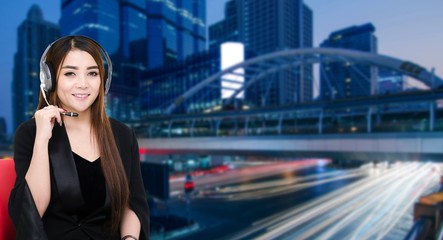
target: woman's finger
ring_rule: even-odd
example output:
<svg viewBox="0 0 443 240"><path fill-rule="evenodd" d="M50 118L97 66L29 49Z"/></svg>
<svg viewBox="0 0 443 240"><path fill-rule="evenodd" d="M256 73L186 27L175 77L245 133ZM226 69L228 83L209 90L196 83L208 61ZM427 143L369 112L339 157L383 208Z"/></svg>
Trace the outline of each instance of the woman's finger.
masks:
<svg viewBox="0 0 443 240"><path fill-rule="evenodd" d="M56 107L58 106L49 105L38 111L43 111L38 115L42 115L46 117L44 118L48 118L51 119L50 123L54 123L54 119L60 126L62 125L62 121L61 112L65 111L61 108Z"/></svg>

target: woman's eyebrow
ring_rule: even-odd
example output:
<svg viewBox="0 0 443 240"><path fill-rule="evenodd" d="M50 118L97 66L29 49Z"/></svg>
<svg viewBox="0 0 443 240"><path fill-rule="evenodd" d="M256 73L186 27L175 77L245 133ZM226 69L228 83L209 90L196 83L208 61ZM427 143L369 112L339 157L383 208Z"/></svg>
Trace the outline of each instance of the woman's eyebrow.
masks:
<svg viewBox="0 0 443 240"><path fill-rule="evenodd" d="M66 69L73 69L75 70L80 69L78 67L69 65L65 65L67 66L63 66L62 69L68 68ZM86 70L94 69L98 69L98 66L91 66L86 68L88 69Z"/></svg>
<svg viewBox="0 0 443 240"><path fill-rule="evenodd" d="M69 69L78 69L78 67L74 66L66 65L61 68L64 69L66 68Z"/></svg>

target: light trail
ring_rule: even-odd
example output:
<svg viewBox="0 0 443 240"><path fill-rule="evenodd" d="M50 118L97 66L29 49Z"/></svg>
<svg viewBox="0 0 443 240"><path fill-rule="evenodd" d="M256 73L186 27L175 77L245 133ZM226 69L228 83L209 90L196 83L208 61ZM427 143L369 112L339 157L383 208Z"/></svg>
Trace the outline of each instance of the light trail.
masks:
<svg viewBox="0 0 443 240"><path fill-rule="evenodd" d="M390 166L392 167L363 168L349 172L350 177L354 174L363 178L336 191L324 195L301 206L294 207L256 222L249 228L230 237L230 239L240 239L248 238L263 233L255 239L342 239L384 239L394 228L399 220L411 210L414 203L419 197L439 185L439 172L435 171L435 165L430 163L403 163ZM288 188L295 191L297 184L300 188L304 184L308 187L310 182L318 184L341 179L333 174L323 174L321 179L306 183L299 183L303 178L291 181L277 181L273 182L279 190L273 192L282 194L287 193ZM245 195L240 189L260 194L267 193L259 190L261 186L268 190L270 184L256 184L252 186L236 188L232 193L231 199L236 199L236 195ZM347 173L343 177L348 177Z"/></svg>
<svg viewBox="0 0 443 240"><path fill-rule="evenodd" d="M391 222L395 222L401 216L393 217L389 217L394 213L398 212L398 206L405 197L402 193L406 191L394 191L399 188L397 187L405 182L401 178L409 175L402 173L397 173L396 175L401 177L391 181L391 184L383 185L383 192L378 188L376 192L369 193L362 202L360 206L356 206L356 210L346 217L344 213L336 213L345 218L335 223L334 227L329 229L320 235L319 239L331 239L339 230L357 221L363 222L351 231L350 237L346 237L343 239L374 239L373 232L379 232L385 224L389 224ZM366 232L372 230L372 234L365 234ZM346 218L349 221L345 221ZM378 231L374 231L375 228Z"/></svg>
<svg viewBox="0 0 443 240"><path fill-rule="evenodd" d="M262 183L250 184L251 186L245 186L233 189L226 188L218 189L211 191L203 191L203 195L200 197L207 198L212 198L225 199L231 201L262 199L289 193L316 186L318 185L345 179L360 177L363 177L365 173L362 172L358 173L347 174L342 176L335 176L324 179L317 180L306 182L301 182L307 180L302 177L296 178L290 181L286 180L281 181L277 183L273 182L276 186L273 186L268 183Z"/></svg>
<svg viewBox="0 0 443 240"><path fill-rule="evenodd" d="M294 237L301 239L379 239L384 237L377 234L381 232L387 235L387 231L383 226L389 226L388 229L392 227L400 217L394 214L405 212L412 207L412 203L417 199L412 197L407 197L412 192L417 192L415 183L426 182L431 185L438 183L438 175L431 172L432 167L429 163L421 167L416 163L411 163L389 171L386 171L381 175L377 177L370 177L371 181L359 186L340 198L335 202L318 206L316 210L307 211L301 214L293 215L294 220L287 220L279 223L269 228L267 233L256 239L277 239L283 236L291 236L287 239ZM313 221L323 223L323 224L310 227L311 228L299 230L303 225L309 225L309 221ZM429 179L433 179L432 183Z"/></svg>
<svg viewBox="0 0 443 240"><path fill-rule="evenodd" d="M305 160L290 161L280 162L276 162L272 164L256 166L238 169L233 169L224 173L198 176L193 178L195 183L195 189L198 190L209 189L224 185L232 184L236 184L244 182L251 182L257 179L278 175L287 172L293 172L297 170L314 167L320 165L329 163L331 160L321 159L309 159ZM183 187L184 179L178 178L170 180L171 195L177 195L183 192Z"/></svg>

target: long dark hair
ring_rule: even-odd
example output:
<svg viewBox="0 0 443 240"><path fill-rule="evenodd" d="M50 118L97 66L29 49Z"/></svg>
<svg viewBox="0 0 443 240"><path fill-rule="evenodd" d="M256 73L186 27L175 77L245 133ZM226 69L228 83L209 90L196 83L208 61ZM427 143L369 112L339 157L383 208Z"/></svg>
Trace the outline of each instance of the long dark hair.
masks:
<svg viewBox="0 0 443 240"><path fill-rule="evenodd" d="M53 68L58 80L59 74L59 69L62 65L67 54L74 49L78 49L86 52L90 54L98 65L101 80L100 87L100 91L97 98L91 106L91 134L94 134L97 140L100 151L101 163L102 170L105 178L107 188L110 194L111 204L111 212L112 216L110 224L113 231L117 231L125 209L128 205L129 197L129 188L127 179L114 137L108 116L106 114L104 101L104 64L100 48L95 41L83 36L69 36L61 39L53 44L47 53L45 62ZM61 106L61 102L56 93L57 84L55 84L55 90L49 93L48 100L51 105ZM41 109L46 106L41 92L37 109Z"/></svg>

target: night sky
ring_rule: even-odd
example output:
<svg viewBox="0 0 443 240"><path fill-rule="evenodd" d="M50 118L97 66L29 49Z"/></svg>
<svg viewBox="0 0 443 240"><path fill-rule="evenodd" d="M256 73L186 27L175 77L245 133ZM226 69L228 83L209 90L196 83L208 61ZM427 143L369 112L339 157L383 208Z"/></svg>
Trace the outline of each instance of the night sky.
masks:
<svg viewBox="0 0 443 240"><path fill-rule="evenodd" d="M336 0L332 1L318 0L304 0L306 4L313 10L314 18L314 46L318 46L331 32L354 25L359 25L369 22L373 23L376 29L375 34L378 39L378 53L397 58L414 62L428 69L435 67L435 73L441 77L443 76L443 0L435 0L420 1L414 0L358 0ZM13 57L17 49L16 42L17 28L26 18L27 12L34 3L38 4L42 10L45 20L57 23L60 17L60 1L48 0L21 0L17 1L1 1L0 28L3 32L0 41L0 46L2 55L0 59L0 88L4 93L0 102L0 117L6 117L8 128L8 132L12 132L12 120L11 101ZM211 24L222 19L224 14L224 0L207 0L207 25Z"/></svg>

